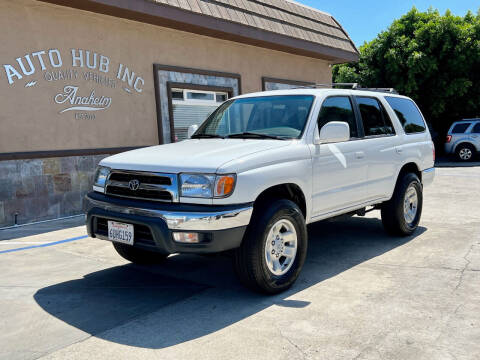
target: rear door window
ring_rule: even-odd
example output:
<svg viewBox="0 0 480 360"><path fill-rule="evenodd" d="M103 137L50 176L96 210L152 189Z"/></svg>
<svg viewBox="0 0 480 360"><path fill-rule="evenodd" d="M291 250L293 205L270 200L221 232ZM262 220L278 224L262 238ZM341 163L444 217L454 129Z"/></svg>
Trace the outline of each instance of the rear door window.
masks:
<svg viewBox="0 0 480 360"><path fill-rule="evenodd" d="M472 131L472 133L480 133L480 123L476 123L473 128Z"/></svg>
<svg viewBox="0 0 480 360"><path fill-rule="evenodd" d="M472 123L461 123L454 125L451 132L453 133L451 134L461 134L465 133L465 132L471 124Z"/></svg>
<svg viewBox="0 0 480 360"><path fill-rule="evenodd" d="M393 109L397 116L404 129L405 133L409 134L422 132L426 131L426 126L423 117L414 102L410 99L394 97L386 96L385 99Z"/></svg>
<svg viewBox="0 0 480 360"><path fill-rule="evenodd" d="M358 136L357 126L352 104L349 97L343 96L335 96L327 98L323 103L319 114L318 121L318 127L319 131L327 122L335 121L348 122L350 129L350 138L357 138Z"/></svg>
<svg viewBox="0 0 480 360"><path fill-rule="evenodd" d="M364 131L366 136L372 136L391 135L395 134L391 121L385 111L383 107L376 98L362 97L356 97L357 104L358 104L363 123Z"/></svg>

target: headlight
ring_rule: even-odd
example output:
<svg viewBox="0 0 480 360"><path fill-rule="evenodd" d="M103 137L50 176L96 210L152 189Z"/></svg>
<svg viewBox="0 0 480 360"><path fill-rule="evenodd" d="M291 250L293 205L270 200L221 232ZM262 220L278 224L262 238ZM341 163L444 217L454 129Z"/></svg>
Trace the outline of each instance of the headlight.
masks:
<svg viewBox="0 0 480 360"><path fill-rule="evenodd" d="M98 166L95 174L94 181L94 191L96 186L102 188L102 192L105 186L106 180L110 172L110 168L102 166Z"/></svg>
<svg viewBox="0 0 480 360"><path fill-rule="evenodd" d="M181 196L187 197L206 198L211 198L213 194L213 187L215 180L215 175L191 174L180 174L181 192Z"/></svg>
<svg viewBox="0 0 480 360"><path fill-rule="evenodd" d="M199 174L180 174L180 195L183 197L206 198L216 198L227 197L233 192L235 185L235 175L221 175Z"/></svg>

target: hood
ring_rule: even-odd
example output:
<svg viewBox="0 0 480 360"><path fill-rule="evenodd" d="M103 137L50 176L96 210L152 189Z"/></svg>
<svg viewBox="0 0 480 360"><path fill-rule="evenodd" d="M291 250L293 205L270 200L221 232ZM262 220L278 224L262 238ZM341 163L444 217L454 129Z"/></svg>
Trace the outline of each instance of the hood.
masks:
<svg viewBox="0 0 480 360"><path fill-rule="evenodd" d="M285 140L250 139L191 139L180 142L155 146L134 150L114 155L103 159L100 164L116 169L172 173L187 172L196 172L215 173L220 166L226 163L255 153L288 146L293 142Z"/></svg>

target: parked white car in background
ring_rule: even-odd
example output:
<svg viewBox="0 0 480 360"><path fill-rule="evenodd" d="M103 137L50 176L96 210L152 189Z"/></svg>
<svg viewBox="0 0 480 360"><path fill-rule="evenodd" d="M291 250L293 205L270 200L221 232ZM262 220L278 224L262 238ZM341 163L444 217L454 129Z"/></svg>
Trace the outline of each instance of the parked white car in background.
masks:
<svg viewBox="0 0 480 360"><path fill-rule="evenodd" d="M343 214L362 215L368 210L380 209L384 226L389 233L403 236L412 234L419 224L423 200L423 187L433 181L434 173L434 149L428 129L417 106L411 99L389 92L337 89L296 89L248 94L227 100L185 141L135 150L109 157L101 161L92 192L86 196L87 227L90 236L111 240L121 256L135 263L159 262L172 253L207 253L233 250L235 269L241 281L252 289L267 293L277 293L291 286L297 278L305 260L307 249L307 233L306 224Z"/></svg>

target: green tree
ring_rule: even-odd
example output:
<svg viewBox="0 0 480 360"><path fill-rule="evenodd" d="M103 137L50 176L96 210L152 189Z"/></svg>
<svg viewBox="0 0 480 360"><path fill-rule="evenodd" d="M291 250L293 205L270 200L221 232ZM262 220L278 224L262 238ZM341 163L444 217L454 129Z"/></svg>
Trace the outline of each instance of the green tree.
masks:
<svg viewBox="0 0 480 360"><path fill-rule="evenodd" d="M476 15L469 11L464 17L454 15L448 10L442 17L437 10L430 9L426 12L419 12L415 7L408 13L393 22L387 30L381 33L373 40L360 47L360 59L358 63L337 65L333 69L333 82L355 82L367 87L393 87L402 94L412 97L419 105L427 120L442 136L453 121L468 117L480 116L480 9Z"/></svg>

